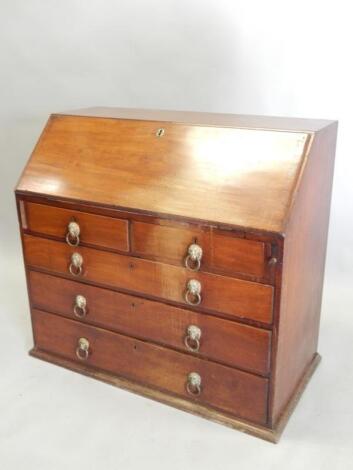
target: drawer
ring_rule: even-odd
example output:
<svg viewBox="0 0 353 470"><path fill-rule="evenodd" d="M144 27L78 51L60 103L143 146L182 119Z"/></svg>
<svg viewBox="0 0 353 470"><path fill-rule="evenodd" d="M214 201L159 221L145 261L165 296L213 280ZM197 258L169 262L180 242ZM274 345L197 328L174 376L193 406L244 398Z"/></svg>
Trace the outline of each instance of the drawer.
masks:
<svg viewBox="0 0 353 470"><path fill-rule="evenodd" d="M197 268L197 264L190 259L186 260L189 246L196 243L202 250L200 265L200 271L217 271L233 275L240 273L260 278L265 277L265 244L261 242L237 238L226 232L218 231L206 228L205 229L159 225L133 221L131 225L131 250L138 255L155 259L160 261L184 266L186 261L191 269Z"/></svg>
<svg viewBox="0 0 353 470"><path fill-rule="evenodd" d="M206 310L217 312L234 317L247 318L265 323L270 323L272 319L272 309L273 287L266 285L208 273L193 273L183 268L122 255L81 247L75 249L63 243L47 239L24 235L24 246L26 263L30 266L44 269L54 273L69 275L74 279L84 280L107 286L140 293L150 296L180 303L189 307L186 301L193 302L201 301L197 307ZM202 289L200 297L190 295L190 280L198 281ZM73 254L78 254L83 264L80 270L73 268L72 261ZM78 275L70 274L70 266L72 271Z"/></svg>
<svg viewBox="0 0 353 470"><path fill-rule="evenodd" d="M155 345L51 314L33 310L32 315L36 348L74 361L82 363L83 367L89 366L112 373L149 386L213 407L252 422L262 424L266 424L268 383L267 379ZM190 373L199 374L190 377ZM200 387L197 379L201 380Z"/></svg>
<svg viewBox="0 0 353 470"><path fill-rule="evenodd" d="M269 331L221 319L207 315L132 296L33 271L29 271L29 282L32 306L39 309L55 313L128 335L166 345L226 364L261 374L268 374L271 338ZM84 297L76 300L77 295Z"/></svg>
<svg viewBox="0 0 353 470"><path fill-rule="evenodd" d="M79 228L79 243L121 251L128 251L129 247L128 240L128 222L125 220L72 210L34 203L26 202L25 206L27 227L29 231L40 234L56 237L65 242L69 229L69 224L75 222ZM69 238L70 242L75 244L78 239L74 236Z"/></svg>

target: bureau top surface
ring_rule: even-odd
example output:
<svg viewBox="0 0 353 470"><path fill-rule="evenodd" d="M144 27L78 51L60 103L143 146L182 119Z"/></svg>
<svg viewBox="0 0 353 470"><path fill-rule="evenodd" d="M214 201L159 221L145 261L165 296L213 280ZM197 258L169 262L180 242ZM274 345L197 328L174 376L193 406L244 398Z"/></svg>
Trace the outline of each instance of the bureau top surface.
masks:
<svg viewBox="0 0 353 470"><path fill-rule="evenodd" d="M18 183L17 190L21 192L102 205L129 210L135 210L161 216L182 217L193 220L269 232L282 232L293 195L313 134L331 122L319 121L209 114L98 108L51 116Z"/></svg>

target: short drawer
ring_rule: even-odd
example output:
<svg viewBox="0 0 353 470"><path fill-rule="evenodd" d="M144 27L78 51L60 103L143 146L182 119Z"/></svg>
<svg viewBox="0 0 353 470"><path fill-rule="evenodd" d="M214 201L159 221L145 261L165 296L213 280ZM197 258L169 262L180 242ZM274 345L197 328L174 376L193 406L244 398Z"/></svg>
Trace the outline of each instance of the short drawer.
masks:
<svg viewBox="0 0 353 470"><path fill-rule="evenodd" d="M128 222L125 220L72 210L46 205L29 202L25 202L27 229L32 232L55 237L63 241L67 240L74 245L85 244L122 251L128 251L129 247L128 236ZM80 232L75 236L75 230ZM77 225L72 227L72 223ZM72 235L69 234L71 229Z"/></svg>
<svg viewBox="0 0 353 470"><path fill-rule="evenodd" d="M85 367L89 366L112 373L149 386L213 407L254 423L265 424L267 415L267 406L268 380L251 374L145 342L47 313L33 310L32 315L34 329L35 345L37 349L81 363Z"/></svg>
<svg viewBox="0 0 353 470"><path fill-rule="evenodd" d="M29 282L32 305L38 309L60 314L72 319L75 319L135 337L152 341L235 367L261 374L268 374L270 353L271 335L269 331L229 321L145 299L64 279L34 271L29 271Z"/></svg>
<svg viewBox="0 0 353 470"><path fill-rule="evenodd" d="M177 302L189 307L196 307L205 310L213 311L234 317L247 318L270 324L272 317L273 286L271 286L208 273L193 273L183 268L118 254L81 247L75 249L63 243L43 238L24 235L25 261L30 266L44 269L54 273L58 273L68 275L77 280L84 280L110 287L136 292L153 297ZM194 288L195 282L190 286L190 281L196 281L202 293L198 296L190 295ZM74 264L79 258L81 264L78 270Z"/></svg>
<svg viewBox="0 0 353 470"><path fill-rule="evenodd" d="M202 249L199 270L204 271L217 271L233 275L244 274L260 278L265 277L265 244L262 242L238 238L229 233L206 228L205 229L160 225L133 221L131 227L131 250L138 255L177 265L188 266L193 270L198 267L192 258L188 258L188 250L191 245L196 244Z"/></svg>

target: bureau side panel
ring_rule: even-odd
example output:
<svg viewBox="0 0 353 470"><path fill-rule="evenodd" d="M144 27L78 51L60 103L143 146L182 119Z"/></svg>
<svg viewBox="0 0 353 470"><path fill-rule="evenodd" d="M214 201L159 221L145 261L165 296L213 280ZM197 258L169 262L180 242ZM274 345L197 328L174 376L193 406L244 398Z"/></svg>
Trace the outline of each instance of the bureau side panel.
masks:
<svg viewBox="0 0 353 470"><path fill-rule="evenodd" d="M272 426L276 423L295 391L302 377L313 359L317 349L327 238L337 127L337 123L333 123L314 136L303 173L293 198L285 233L280 309L278 324L278 339L275 357L272 387Z"/></svg>

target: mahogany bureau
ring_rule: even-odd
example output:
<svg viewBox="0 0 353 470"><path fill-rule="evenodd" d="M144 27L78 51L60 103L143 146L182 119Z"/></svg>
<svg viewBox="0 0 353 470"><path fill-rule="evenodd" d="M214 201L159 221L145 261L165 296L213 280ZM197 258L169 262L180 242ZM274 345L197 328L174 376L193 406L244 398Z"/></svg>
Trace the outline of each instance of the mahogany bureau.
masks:
<svg viewBox="0 0 353 470"><path fill-rule="evenodd" d="M337 125L331 121L106 108L95 108L51 116L18 183L16 195L30 302L34 341L32 355L271 441L277 441L293 408L319 361L317 346Z"/></svg>

